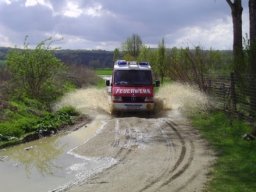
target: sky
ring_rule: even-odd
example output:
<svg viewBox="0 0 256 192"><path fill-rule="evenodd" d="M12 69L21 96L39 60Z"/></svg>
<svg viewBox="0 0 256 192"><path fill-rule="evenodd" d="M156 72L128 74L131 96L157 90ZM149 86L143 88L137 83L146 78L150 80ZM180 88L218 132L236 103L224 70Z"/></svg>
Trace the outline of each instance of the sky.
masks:
<svg viewBox="0 0 256 192"><path fill-rule="evenodd" d="M157 46L164 37L166 47L189 47L200 46L204 49L210 49L221 50L232 49L233 37L231 11L225 0L0 0L0 47L17 47L22 48L25 38L28 34L28 41L32 47L44 39L51 37L57 40L54 45L62 48L60 49L84 49L89 50L93 49L112 50L116 48L120 49L123 42L133 34L138 34L145 45L153 48ZM243 0L243 30L244 36L248 31L248 13L247 0Z"/></svg>

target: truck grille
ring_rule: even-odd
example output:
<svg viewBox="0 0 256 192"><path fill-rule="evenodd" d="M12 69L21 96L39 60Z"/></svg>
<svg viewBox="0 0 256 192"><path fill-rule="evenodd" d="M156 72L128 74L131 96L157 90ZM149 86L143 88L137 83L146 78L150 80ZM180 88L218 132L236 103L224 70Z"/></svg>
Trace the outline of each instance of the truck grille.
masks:
<svg viewBox="0 0 256 192"><path fill-rule="evenodd" d="M122 101L124 102L131 103L143 103L145 101L145 97L122 97Z"/></svg>

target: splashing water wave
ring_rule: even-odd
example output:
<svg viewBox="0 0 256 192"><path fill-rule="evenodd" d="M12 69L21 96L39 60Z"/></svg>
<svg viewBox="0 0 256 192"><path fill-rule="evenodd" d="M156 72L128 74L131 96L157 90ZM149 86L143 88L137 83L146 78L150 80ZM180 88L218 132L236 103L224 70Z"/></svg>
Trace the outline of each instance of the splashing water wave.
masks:
<svg viewBox="0 0 256 192"><path fill-rule="evenodd" d="M79 89L73 92L67 94L58 102L53 106L54 110L57 110L65 106L71 106L75 108L77 110L82 113L90 113L94 112L98 110L103 111L107 113L110 113L110 108L108 100L108 96L106 90L104 89L90 88L86 88L88 89Z"/></svg>
<svg viewBox="0 0 256 192"><path fill-rule="evenodd" d="M193 86L187 84L177 83L170 83L172 84L167 84L162 86L159 90L159 91L156 95L156 97L163 101L163 109L166 110L179 110L183 112L190 113L207 109L209 102L207 95L202 92L197 88Z"/></svg>
<svg viewBox="0 0 256 192"><path fill-rule="evenodd" d="M158 92L156 94L156 111L159 112L163 110L179 110L183 112L193 113L197 111L202 111L206 109L209 105L209 101L208 97L197 88L193 86L187 84L177 83L169 83L171 84L166 84L160 87ZM106 89L88 88L86 89L80 89L70 93L66 94L59 102L55 104L54 109L56 110L62 107L67 106L71 106L83 113L93 113L101 111L106 113L110 115L110 108L108 95Z"/></svg>

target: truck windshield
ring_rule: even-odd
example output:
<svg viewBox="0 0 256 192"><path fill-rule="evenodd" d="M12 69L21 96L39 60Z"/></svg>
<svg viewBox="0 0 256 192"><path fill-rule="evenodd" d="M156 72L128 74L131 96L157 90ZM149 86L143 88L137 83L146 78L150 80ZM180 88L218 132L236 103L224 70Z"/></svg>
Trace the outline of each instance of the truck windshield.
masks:
<svg viewBox="0 0 256 192"><path fill-rule="evenodd" d="M150 70L116 70L114 73L114 84L117 85L152 85L152 75Z"/></svg>

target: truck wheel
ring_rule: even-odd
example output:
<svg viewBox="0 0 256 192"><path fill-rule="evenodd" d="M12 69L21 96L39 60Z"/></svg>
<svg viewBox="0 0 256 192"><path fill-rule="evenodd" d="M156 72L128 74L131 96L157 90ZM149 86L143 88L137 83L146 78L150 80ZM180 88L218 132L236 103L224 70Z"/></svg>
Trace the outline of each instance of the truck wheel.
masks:
<svg viewBox="0 0 256 192"><path fill-rule="evenodd" d="M111 111L111 115L115 117L118 116L119 112L113 109Z"/></svg>

